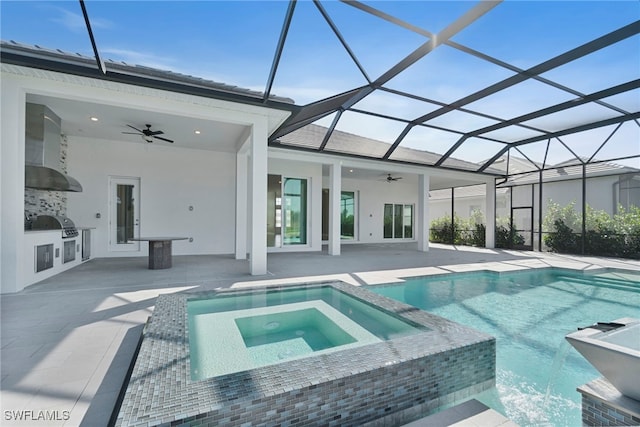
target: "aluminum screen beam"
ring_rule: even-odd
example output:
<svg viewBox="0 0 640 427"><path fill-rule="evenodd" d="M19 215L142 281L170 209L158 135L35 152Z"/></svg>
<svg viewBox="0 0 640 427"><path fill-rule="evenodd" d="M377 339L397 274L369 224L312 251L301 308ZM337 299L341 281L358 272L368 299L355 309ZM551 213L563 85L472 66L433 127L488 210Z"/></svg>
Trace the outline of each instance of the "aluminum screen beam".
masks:
<svg viewBox="0 0 640 427"><path fill-rule="evenodd" d="M579 99L574 99L508 120L467 133L451 147L435 165L438 166L458 149L464 140L513 125L517 125L523 122L565 110L604 98L635 89L640 88L640 78L629 82L587 95Z"/></svg>
<svg viewBox="0 0 640 427"><path fill-rule="evenodd" d="M354 90L338 96L342 97L346 94L354 94L351 98L346 99L339 105L327 101L338 99L336 97L310 104L302 108L299 114L300 118L312 116L323 117L335 111L339 108L346 110L371 93L376 88L381 86L429 53L436 47L465 28L476 20L499 4L502 0L482 1L447 27L440 33L419 47L370 84L369 86ZM282 131L275 132L274 139L292 131L300 128L302 120L298 121L298 117L293 117L282 127ZM310 114L307 109L312 109L315 114Z"/></svg>
<svg viewBox="0 0 640 427"><path fill-rule="evenodd" d="M349 46L337 27L324 8L321 4L319 0L314 0L314 3L324 18L347 52L358 68L369 84L372 84L371 80L366 72Z"/></svg>
<svg viewBox="0 0 640 427"><path fill-rule="evenodd" d="M291 0L287 9L281 32L274 57L264 93L263 101L267 101L270 95L277 71L278 66L280 62L285 43L293 16L296 4L296 0Z"/></svg>
<svg viewBox="0 0 640 427"><path fill-rule="evenodd" d="M353 7L411 31L429 38L433 38L435 34L425 29L421 28L367 5L355 0L340 0ZM517 73L523 73L525 70L473 49L458 43L451 40L446 40L443 44L461 51L465 53L476 57ZM540 76L533 76L532 78L538 81L580 97L585 95L580 92ZM597 101L597 103L620 113L625 114L629 112L602 101Z"/></svg>
<svg viewBox="0 0 640 427"><path fill-rule="evenodd" d="M640 32L640 21L636 21L630 24L555 57L520 73L454 102L448 106L414 119L418 123L427 121L440 116L448 112L481 99L529 79L537 75L544 73L594 52L626 39Z"/></svg>
<svg viewBox="0 0 640 427"><path fill-rule="evenodd" d="M338 122L343 112L343 110L338 110L338 111L324 137L322 142L318 149L318 151L323 151L325 148Z"/></svg>
<svg viewBox="0 0 640 427"><path fill-rule="evenodd" d="M571 134L615 124L622 123L631 120L635 120L640 118L640 112L636 112L608 119L590 123L539 136L526 139L511 143L502 149L495 155L481 166L477 171L477 172L481 173L491 165L496 160L506 152L509 148L540 141L550 138L555 138Z"/></svg>
<svg viewBox="0 0 640 427"><path fill-rule="evenodd" d="M413 123L423 123L469 104L546 72L577 59L616 43L634 35L640 33L640 21L636 21L630 24L564 53L515 75L458 100L446 106L415 119ZM398 138L392 145L384 158L387 159L400 143L402 139ZM443 156L441 163L448 158Z"/></svg>
<svg viewBox="0 0 640 427"><path fill-rule="evenodd" d="M103 73L101 74L106 74L106 67L103 60L101 59L94 36L91 26L90 20L83 0L79 0L87 30L92 46L97 64L99 69Z"/></svg>
<svg viewBox="0 0 640 427"><path fill-rule="evenodd" d="M502 0L493 0L489 1L483 1L479 3L465 14L449 25L439 33L433 36L426 42L373 82L374 86L378 87L383 85L436 48L474 22L502 2Z"/></svg>

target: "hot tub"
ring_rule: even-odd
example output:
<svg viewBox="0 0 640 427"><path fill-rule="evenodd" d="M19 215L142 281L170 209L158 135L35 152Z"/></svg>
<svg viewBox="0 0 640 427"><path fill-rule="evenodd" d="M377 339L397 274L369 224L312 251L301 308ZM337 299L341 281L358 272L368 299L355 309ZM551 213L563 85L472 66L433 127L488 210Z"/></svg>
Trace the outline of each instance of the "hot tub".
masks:
<svg viewBox="0 0 640 427"><path fill-rule="evenodd" d="M118 411L115 427L162 425L222 425L226 426L267 425L403 425L445 405L452 405L495 386L495 339L483 333L373 293L365 289L339 282L266 287L239 290L225 289L185 294L162 295L157 299L152 317L145 326L140 347Z"/></svg>
<svg viewBox="0 0 640 427"><path fill-rule="evenodd" d="M570 344L579 352L617 389L624 395L636 400L640 400L640 319L628 318L621 318L608 325L613 324L612 329L604 330L597 325L579 330L566 336Z"/></svg>

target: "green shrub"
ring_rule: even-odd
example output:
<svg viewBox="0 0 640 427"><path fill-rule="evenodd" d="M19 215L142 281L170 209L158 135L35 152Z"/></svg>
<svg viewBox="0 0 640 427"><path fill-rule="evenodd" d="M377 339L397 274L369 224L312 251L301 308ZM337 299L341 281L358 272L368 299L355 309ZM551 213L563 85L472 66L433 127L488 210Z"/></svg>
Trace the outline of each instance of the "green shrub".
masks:
<svg viewBox="0 0 640 427"><path fill-rule="evenodd" d="M579 247L578 244L578 235L574 233L570 227L566 225L563 219L556 219L554 222L553 230L544 236L544 242L551 251L561 253L576 253Z"/></svg>
<svg viewBox="0 0 640 427"><path fill-rule="evenodd" d="M454 225L452 225L452 218L448 215L444 216L433 220L430 226L430 241L437 243L446 243L451 244L460 239L460 227L456 226L455 222L460 220L454 215Z"/></svg>
<svg viewBox="0 0 640 427"><path fill-rule="evenodd" d="M631 207L628 211L619 205L618 213L612 216L601 210L596 210L587 205L585 219L584 250L582 243L582 223L579 216L575 211L575 201L563 207L551 201L542 225L546 234L543 241L551 251L562 253L581 253L602 256L610 256L640 259L640 207Z"/></svg>
<svg viewBox="0 0 640 427"><path fill-rule="evenodd" d="M471 233L470 242L472 246L482 247L486 247L486 226L481 223L476 223L474 228Z"/></svg>
<svg viewBox="0 0 640 427"><path fill-rule="evenodd" d="M518 233L516 231L510 223L506 225L497 225L495 232L495 246L498 248L505 248L509 249L514 247L524 245L525 241L524 237Z"/></svg>
<svg viewBox="0 0 640 427"><path fill-rule="evenodd" d="M452 217L447 215L433 220L430 225L430 242L443 243L461 245L485 246L485 225L483 224L484 218L482 212L478 210L474 210L468 220L462 219L456 214L454 214L452 225Z"/></svg>

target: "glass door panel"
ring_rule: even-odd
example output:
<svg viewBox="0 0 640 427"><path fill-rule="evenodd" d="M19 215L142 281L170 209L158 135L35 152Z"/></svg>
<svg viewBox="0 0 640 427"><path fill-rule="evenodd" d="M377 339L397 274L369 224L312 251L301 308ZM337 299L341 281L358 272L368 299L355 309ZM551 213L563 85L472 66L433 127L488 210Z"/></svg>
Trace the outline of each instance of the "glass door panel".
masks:
<svg viewBox="0 0 640 427"><path fill-rule="evenodd" d="M356 215L355 210L355 192L341 192L341 239L350 240L355 239L355 219Z"/></svg>
<svg viewBox="0 0 640 427"><path fill-rule="evenodd" d="M118 184L116 189L117 195L116 217L117 225L116 241L118 244L123 243L127 243L129 239L134 238L134 208L133 185L128 185Z"/></svg>
<svg viewBox="0 0 640 427"><path fill-rule="evenodd" d="M397 203L394 207L394 238L403 238L403 205Z"/></svg>
<svg viewBox="0 0 640 427"><path fill-rule="evenodd" d="M384 221L383 238L393 238L393 204L384 204Z"/></svg>
<svg viewBox="0 0 640 427"><path fill-rule="evenodd" d="M413 205L404 205L404 214L403 219L404 233L403 238L413 238Z"/></svg>
<svg viewBox="0 0 640 427"><path fill-rule="evenodd" d="M140 182L139 178L120 178L110 177L110 216L109 221L110 225L109 248L113 251L138 251L140 247L139 242L133 242L129 239L139 236L139 227L140 223L139 218L139 188Z"/></svg>
<svg viewBox="0 0 640 427"><path fill-rule="evenodd" d="M267 247L280 247L282 244L281 236L282 224L282 198L281 194L282 178L280 175L268 175L267 213Z"/></svg>
<svg viewBox="0 0 640 427"><path fill-rule="evenodd" d="M283 189L283 244L288 245L307 244L307 179L285 178Z"/></svg>

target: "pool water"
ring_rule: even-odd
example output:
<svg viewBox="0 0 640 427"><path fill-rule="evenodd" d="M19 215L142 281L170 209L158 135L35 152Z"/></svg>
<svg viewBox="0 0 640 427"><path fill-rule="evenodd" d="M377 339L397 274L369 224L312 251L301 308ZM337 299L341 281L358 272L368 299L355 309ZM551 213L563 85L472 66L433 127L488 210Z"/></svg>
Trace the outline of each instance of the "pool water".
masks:
<svg viewBox="0 0 640 427"><path fill-rule="evenodd" d="M297 310L280 312L262 315L236 318L235 322L244 342L250 357L256 365L269 364L290 358L349 344L355 343L356 339L346 332L333 321L316 308L308 308Z"/></svg>
<svg viewBox="0 0 640 427"><path fill-rule="evenodd" d="M383 310L328 286L313 286L302 288L220 293L206 298L188 300L187 305L189 328L190 368L193 381L239 372L303 357L313 356L379 342L425 331L426 327L411 323Z"/></svg>
<svg viewBox="0 0 640 427"><path fill-rule="evenodd" d="M618 270L601 270L591 273L560 269L542 269L523 272L503 273L480 272L441 275L407 279L405 283L368 287L373 291L495 336L497 341L496 389L475 397L479 400L523 426L581 426L581 402L577 387L601 376L585 359L566 342L565 335L583 326L624 317L640 317L640 273Z"/></svg>

